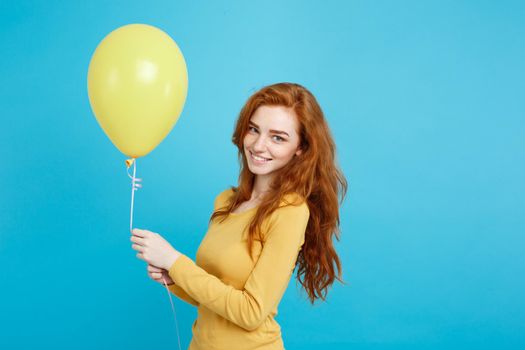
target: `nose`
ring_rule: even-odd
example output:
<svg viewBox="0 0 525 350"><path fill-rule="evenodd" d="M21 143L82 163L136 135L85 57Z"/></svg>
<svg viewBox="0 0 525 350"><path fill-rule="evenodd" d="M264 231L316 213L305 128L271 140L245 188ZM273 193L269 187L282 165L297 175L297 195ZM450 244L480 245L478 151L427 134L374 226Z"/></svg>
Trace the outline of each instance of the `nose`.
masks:
<svg viewBox="0 0 525 350"><path fill-rule="evenodd" d="M253 148L255 152L263 152L265 149L265 140L263 136L264 135L259 135L255 141L253 145Z"/></svg>

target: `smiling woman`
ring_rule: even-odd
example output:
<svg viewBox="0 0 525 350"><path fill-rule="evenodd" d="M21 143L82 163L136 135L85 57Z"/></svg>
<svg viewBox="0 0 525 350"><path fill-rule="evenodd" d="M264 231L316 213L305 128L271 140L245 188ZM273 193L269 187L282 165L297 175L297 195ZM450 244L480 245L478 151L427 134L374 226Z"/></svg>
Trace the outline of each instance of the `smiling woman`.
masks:
<svg viewBox="0 0 525 350"><path fill-rule="evenodd" d="M297 118L293 109L281 106L269 106L263 105L256 110L250 120L250 126L243 142L245 155L248 160L248 166L251 172L257 175L259 187L267 186L272 176L272 173L286 165L292 157L300 155L302 151L299 147L300 138L298 133L299 125Z"/></svg>
<svg viewBox="0 0 525 350"><path fill-rule="evenodd" d="M208 230L198 249L195 262L176 250L159 235L145 230L134 231L133 248L140 252L138 256L149 263L148 274L158 282L168 281L170 291L186 302L198 307L198 316L192 327L193 338L189 350L214 349L242 350L257 349L284 349L281 329L275 318L280 301L297 266L297 276L312 303L319 298L325 300L327 289L337 278L341 283L341 265L333 245L333 237L339 238L339 193L343 201L348 184L335 162L335 146L322 111L314 97L307 89L297 84L281 83L265 87L251 96L242 109L236 124L232 140L238 149L241 168L238 187L228 188L216 196Z"/></svg>

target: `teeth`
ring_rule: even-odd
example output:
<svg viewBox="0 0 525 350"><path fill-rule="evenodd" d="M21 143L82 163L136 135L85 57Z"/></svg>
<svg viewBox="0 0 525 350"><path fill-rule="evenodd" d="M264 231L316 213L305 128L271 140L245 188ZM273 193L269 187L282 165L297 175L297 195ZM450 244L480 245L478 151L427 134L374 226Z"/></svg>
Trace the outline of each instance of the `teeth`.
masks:
<svg viewBox="0 0 525 350"><path fill-rule="evenodd" d="M269 159L264 158L257 156L252 153L251 152L252 157L257 160L262 161L269 161Z"/></svg>

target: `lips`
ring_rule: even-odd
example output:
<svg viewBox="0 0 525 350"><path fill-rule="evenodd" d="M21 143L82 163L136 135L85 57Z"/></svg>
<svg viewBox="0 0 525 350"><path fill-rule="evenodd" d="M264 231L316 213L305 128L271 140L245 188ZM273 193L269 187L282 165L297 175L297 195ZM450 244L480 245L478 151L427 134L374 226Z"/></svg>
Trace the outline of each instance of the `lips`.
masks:
<svg viewBox="0 0 525 350"><path fill-rule="evenodd" d="M252 157L255 161L263 162L267 162L273 160L270 158L266 158L259 156L255 156L251 151L249 152ZM258 157L263 159L264 160L257 159L254 157Z"/></svg>

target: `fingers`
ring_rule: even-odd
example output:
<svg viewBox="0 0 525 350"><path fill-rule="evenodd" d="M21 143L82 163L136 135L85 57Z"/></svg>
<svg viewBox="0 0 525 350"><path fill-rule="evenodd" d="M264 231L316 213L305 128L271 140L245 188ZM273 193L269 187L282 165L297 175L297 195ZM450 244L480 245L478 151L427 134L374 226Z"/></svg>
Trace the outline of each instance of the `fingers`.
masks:
<svg viewBox="0 0 525 350"><path fill-rule="evenodd" d="M148 272L148 275L153 279L157 281L162 281L162 275L161 273L153 272Z"/></svg>
<svg viewBox="0 0 525 350"><path fill-rule="evenodd" d="M131 241L140 245L145 245L146 241L145 239L134 235L133 234L130 238Z"/></svg>
<svg viewBox="0 0 525 350"><path fill-rule="evenodd" d="M162 269L159 268L152 265L148 264L148 267L147 268L149 272L162 272Z"/></svg>
<svg viewBox="0 0 525 350"><path fill-rule="evenodd" d="M132 230L132 234L135 236L143 238L148 237L152 232L145 230L135 228L135 229Z"/></svg>
<svg viewBox="0 0 525 350"><path fill-rule="evenodd" d="M164 276L162 269L158 270L161 272L153 272L149 271L149 267L154 267L152 268L159 269L157 268L152 265L148 265L148 276L153 280L161 284L162 285L171 285L174 283L171 278Z"/></svg>
<svg viewBox="0 0 525 350"><path fill-rule="evenodd" d="M155 281L160 283L161 282L161 278L158 277L152 273L148 273L148 276Z"/></svg>
<svg viewBox="0 0 525 350"><path fill-rule="evenodd" d="M132 249L133 249L141 253L145 252L144 251L144 247L136 244L132 244Z"/></svg>
<svg viewBox="0 0 525 350"><path fill-rule="evenodd" d="M139 252L141 254L137 254L137 257L145 261L143 254L145 249L144 240L144 239L139 237L133 236L131 236L131 241L133 242L137 242L134 244L132 244L132 249L133 249Z"/></svg>
<svg viewBox="0 0 525 350"><path fill-rule="evenodd" d="M165 279L164 281L163 277L161 273L156 273L148 272L148 276L155 281L161 284L165 284Z"/></svg>

